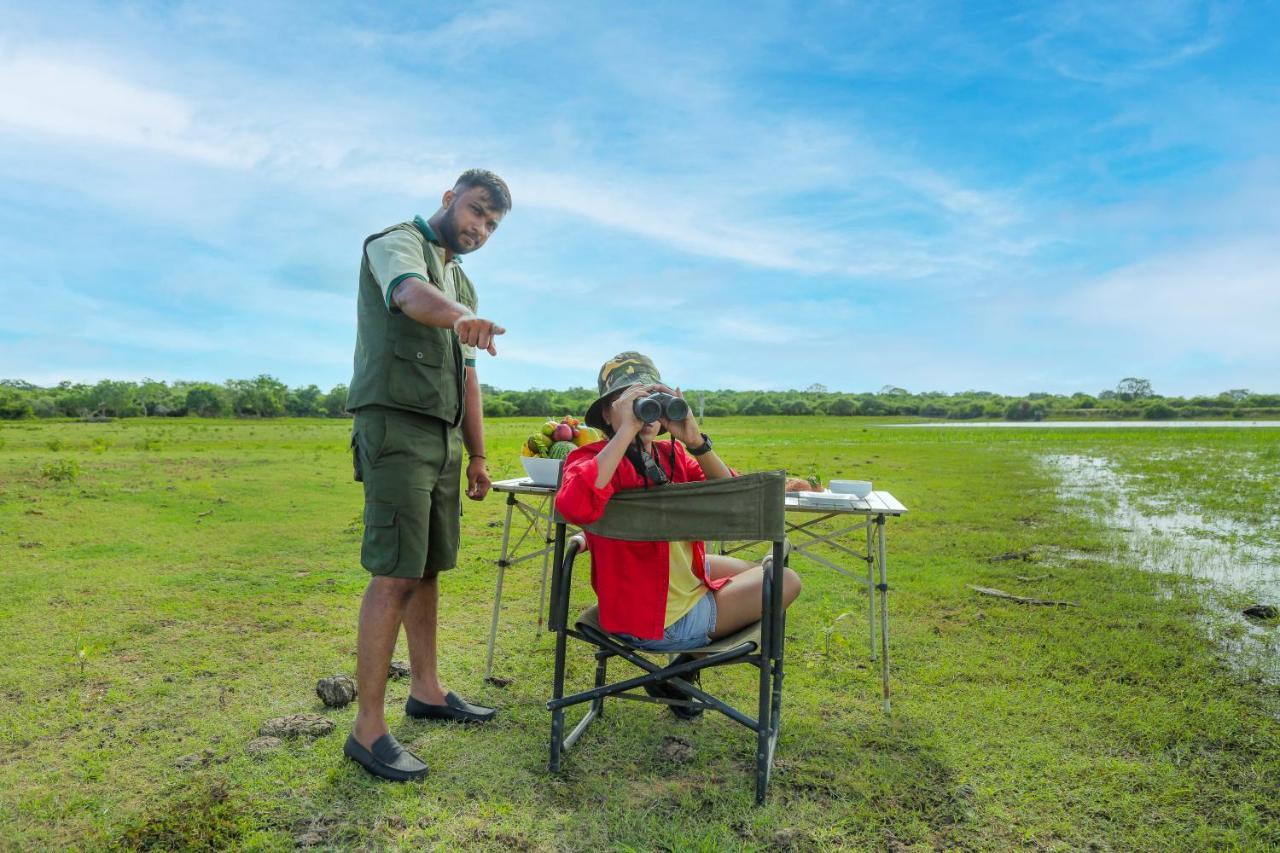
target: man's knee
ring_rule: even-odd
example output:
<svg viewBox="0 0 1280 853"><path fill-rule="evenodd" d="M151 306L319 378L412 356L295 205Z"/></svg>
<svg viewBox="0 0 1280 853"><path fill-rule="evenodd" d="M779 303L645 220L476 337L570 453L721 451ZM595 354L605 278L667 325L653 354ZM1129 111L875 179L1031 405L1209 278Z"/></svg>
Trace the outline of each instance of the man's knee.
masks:
<svg viewBox="0 0 1280 853"><path fill-rule="evenodd" d="M788 567L783 570L783 590L785 599L790 602L797 598L801 591L802 587L802 583L798 574L792 568Z"/></svg>
<svg viewBox="0 0 1280 853"><path fill-rule="evenodd" d="M401 602L407 601L417 590L423 579L385 576L375 576L370 579L368 590L379 597Z"/></svg>

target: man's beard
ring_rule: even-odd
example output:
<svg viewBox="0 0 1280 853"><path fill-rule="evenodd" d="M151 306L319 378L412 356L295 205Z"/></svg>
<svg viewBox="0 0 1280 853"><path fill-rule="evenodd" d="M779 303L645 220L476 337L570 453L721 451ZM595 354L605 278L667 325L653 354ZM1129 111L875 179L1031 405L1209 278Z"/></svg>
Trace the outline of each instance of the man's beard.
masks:
<svg viewBox="0 0 1280 853"><path fill-rule="evenodd" d="M465 254L472 251L461 246L459 238L455 212L456 201L446 209L440 223L440 237L452 254L457 255Z"/></svg>

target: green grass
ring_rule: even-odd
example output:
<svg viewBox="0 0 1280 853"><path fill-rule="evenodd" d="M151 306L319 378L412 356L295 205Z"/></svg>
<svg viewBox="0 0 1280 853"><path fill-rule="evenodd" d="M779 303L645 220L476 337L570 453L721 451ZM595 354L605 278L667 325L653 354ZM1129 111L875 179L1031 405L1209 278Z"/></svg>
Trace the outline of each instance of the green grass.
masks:
<svg viewBox="0 0 1280 853"><path fill-rule="evenodd" d="M421 786L375 784L340 756L354 708L332 711L335 733L254 758L243 751L264 718L302 711L325 712L312 691L318 677L354 671L355 615L367 577L358 564L361 492L351 479L346 423L324 421L215 421L5 424L0 434L0 844L17 849L64 846L291 848L300 836L339 847L724 849L827 848L1261 849L1280 845L1280 735L1276 688L1223 663L1221 649L1208 641L1195 590L1115 560L1112 535L1063 507L1046 453L1103 455L1134 480L1135 497L1158 508L1180 493L1249 527L1251 541L1276 544L1276 435L1271 431L885 430L856 419L744 418L710 421L706 428L731 465L871 479L907 504L911 515L889 524L894 711L879 710L877 669L865 657L865 595L836 574L799 558L805 589L789 616L783 732L769 801L757 810L751 796L752 737L723 716L685 725L653 706L615 702L553 777L545 771L552 641L533 637L539 577L527 563L509 572L497 671L512 680L504 689L481 681L502 503L467 504L460 566L443 580L442 665L447 683L466 696L502 707L499 723L476 729L424 725L390 713L394 733L431 763L433 775ZM490 421L489 457L496 477L520 474L516 449L534 420ZM974 595L968 583L1084 603L1080 608L1028 608ZM707 685L749 706L752 680L744 667L707 674ZM682 736L695 746L692 762L670 766L658 752L664 735ZM993 555L1034 548L1039 563L988 562ZM177 769L177 758L208 748L213 757L194 769ZM578 655L570 683L586 684L590 661ZM406 684L392 682L388 703L402 704ZM590 593L581 572L576 594L585 605Z"/></svg>

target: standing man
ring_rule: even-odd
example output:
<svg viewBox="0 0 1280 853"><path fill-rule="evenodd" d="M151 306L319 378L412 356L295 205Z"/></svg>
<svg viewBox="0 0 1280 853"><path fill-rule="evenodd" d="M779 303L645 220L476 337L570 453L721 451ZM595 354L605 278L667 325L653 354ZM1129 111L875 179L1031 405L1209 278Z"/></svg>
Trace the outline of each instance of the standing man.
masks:
<svg viewBox="0 0 1280 853"><path fill-rule="evenodd" d="M346 406L354 415L352 443L355 479L364 483L364 532L360 562L372 575L360 608L357 651L358 715L343 752L374 775L397 782L426 776L427 764L403 748L389 731L384 714L385 689L390 661L402 622L408 638L412 685L404 711L416 719L486 722L495 716L495 709L474 705L444 689L437 670L438 573L454 567L460 539L462 449L467 450L467 497L482 500L492 485L486 469L481 396L474 360L478 348L496 356L495 339L506 330L477 314L476 291L460 266L460 256L481 249L512 205L506 182L488 170L464 171L432 217L396 225L366 239L360 268L354 372Z"/></svg>

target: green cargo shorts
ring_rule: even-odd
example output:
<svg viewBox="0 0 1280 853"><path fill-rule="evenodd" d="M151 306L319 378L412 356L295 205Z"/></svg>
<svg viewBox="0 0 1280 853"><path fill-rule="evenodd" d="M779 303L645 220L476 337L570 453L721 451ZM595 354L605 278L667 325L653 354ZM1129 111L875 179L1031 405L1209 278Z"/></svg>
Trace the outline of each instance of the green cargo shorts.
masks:
<svg viewBox="0 0 1280 853"><path fill-rule="evenodd" d="M455 566L460 538L461 493L460 481L462 456L460 431L434 417L385 408L365 408L355 413L351 443L355 479L365 485L364 532L360 563L373 575L407 578L429 577Z"/></svg>

